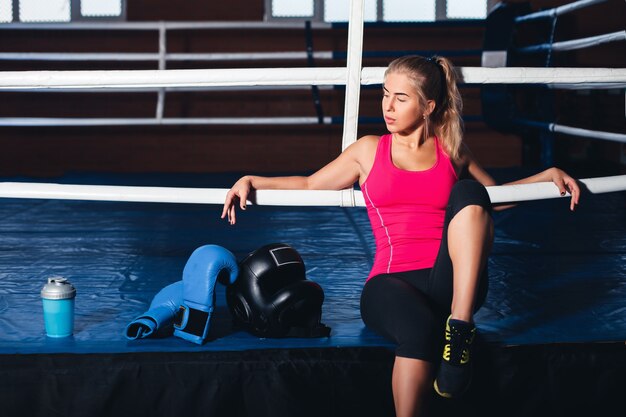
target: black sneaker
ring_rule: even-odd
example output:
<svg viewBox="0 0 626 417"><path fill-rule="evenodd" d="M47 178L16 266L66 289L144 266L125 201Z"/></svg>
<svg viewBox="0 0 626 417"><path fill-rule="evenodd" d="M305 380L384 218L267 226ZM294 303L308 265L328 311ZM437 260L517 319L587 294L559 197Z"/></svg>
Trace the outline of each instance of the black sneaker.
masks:
<svg viewBox="0 0 626 417"><path fill-rule="evenodd" d="M439 395L446 398L454 398L458 397L466 391L470 384L472 375L472 365L470 359L472 344L476 330L475 326L471 323L459 320L449 318L446 323L445 337L446 341L444 348L443 357L434 384L434 388Z"/></svg>

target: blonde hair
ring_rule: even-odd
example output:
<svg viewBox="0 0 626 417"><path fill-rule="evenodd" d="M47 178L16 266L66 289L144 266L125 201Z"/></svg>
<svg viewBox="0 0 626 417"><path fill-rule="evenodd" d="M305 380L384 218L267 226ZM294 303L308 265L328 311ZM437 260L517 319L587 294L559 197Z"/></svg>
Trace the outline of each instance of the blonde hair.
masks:
<svg viewBox="0 0 626 417"><path fill-rule="evenodd" d="M385 77L391 73L400 73L405 74L414 82L421 107L426 108L428 100L434 100L436 105L432 113L424 118L424 134L426 139L433 132L440 140L449 157L453 159L458 159L463 135L462 106L462 99L457 87L457 77L453 64L446 58L435 56L428 58L420 56L405 56L391 62L385 72Z"/></svg>

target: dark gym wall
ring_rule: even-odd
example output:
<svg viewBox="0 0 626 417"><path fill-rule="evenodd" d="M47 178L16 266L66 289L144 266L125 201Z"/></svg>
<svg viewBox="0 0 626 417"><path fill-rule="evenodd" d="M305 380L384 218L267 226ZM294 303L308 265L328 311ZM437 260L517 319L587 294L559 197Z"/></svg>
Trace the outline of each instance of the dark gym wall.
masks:
<svg viewBox="0 0 626 417"><path fill-rule="evenodd" d="M261 21L264 17L264 0L233 0L229 1L193 0L176 1L166 0L127 0L127 14L128 20L137 21L152 21L156 20L173 21L216 21L220 20L239 21Z"/></svg>
<svg viewBox="0 0 626 417"><path fill-rule="evenodd" d="M333 159L340 151L342 126L186 126L46 128L26 127L0 128L0 175L55 176L74 171L109 172L298 172L314 170ZM165 117L265 117L316 116L311 91L242 91L168 93L165 104ZM0 93L0 117L154 117L157 93L126 94L115 93ZM158 48L157 32L4 31L0 33L0 52L156 52ZM240 52L305 51L306 41L304 30L235 30L213 31L171 31L167 37L168 52ZM482 49L483 25L472 23L465 25L426 25L390 28L366 28L363 49L372 51L439 50ZM129 0L127 12L128 21L187 20L263 21L264 0L237 0L214 2L191 0L181 2ZM471 121L466 124L466 141L481 162L488 167L513 166L522 164L522 140L518 135L496 133L481 122ZM30 62L0 61L0 70L155 69L155 63L102 62L93 63ZM313 30L313 46L316 51L346 51L347 31L345 27ZM168 68L283 67L307 66L306 60L296 61L181 63L169 63ZM321 90L322 107L326 116L342 116L344 101L342 88ZM366 117L380 116L380 90L363 88L361 95L360 115ZM466 116L481 116L479 88L462 88ZM359 135L385 133L383 124L360 125ZM454 61L457 66L480 66L480 57L456 57ZM363 66L386 66L389 58L364 59ZM319 61L317 66L344 66L345 60ZM550 7L558 2L536 2L535 7ZM563 25L577 31L579 22L575 20Z"/></svg>

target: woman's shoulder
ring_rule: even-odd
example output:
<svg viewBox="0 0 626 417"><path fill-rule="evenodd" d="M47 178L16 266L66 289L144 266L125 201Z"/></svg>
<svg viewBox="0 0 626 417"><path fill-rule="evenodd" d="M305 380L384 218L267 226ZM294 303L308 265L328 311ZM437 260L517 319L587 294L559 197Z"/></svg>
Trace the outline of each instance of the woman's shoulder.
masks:
<svg viewBox="0 0 626 417"><path fill-rule="evenodd" d="M342 154L354 160L362 166L366 166L371 165L376 154L378 144L380 140L380 136L371 135L367 135L360 138L349 146Z"/></svg>
<svg viewBox="0 0 626 417"><path fill-rule="evenodd" d="M367 135L360 138L355 142L349 146L346 150L351 152L360 154L365 153L375 152L381 137L373 135Z"/></svg>
<svg viewBox="0 0 626 417"><path fill-rule="evenodd" d="M363 146L377 146L382 137L382 136L371 135L367 135L362 137L356 142L359 142L363 144Z"/></svg>
<svg viewBox="0 0 626 417"><path fill-rule="evenodd" d="M360 138L359 138L357 142L365 143L370 144L375 144L377 145L380 140L382 137L383 136L371 135L366 135Z"/></svg>
<svg viewBox="0 0 626 417"><path fill-rule="evenodd" d="M381 136L371 135L367 135L362 137L357 140L356 144L358 144L358 150L360 154L364 157L372 157L375 155L379 142L380 144Z"/></svg>

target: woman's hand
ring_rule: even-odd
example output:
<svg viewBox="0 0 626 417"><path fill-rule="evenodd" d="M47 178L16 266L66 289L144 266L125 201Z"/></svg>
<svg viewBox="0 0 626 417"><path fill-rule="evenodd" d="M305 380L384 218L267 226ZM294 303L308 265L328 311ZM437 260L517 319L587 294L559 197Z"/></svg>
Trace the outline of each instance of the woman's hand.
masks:
<svg viewBox="0 0 626 417"><path fill-rule="evenodd" d="M551 168L543 172L548 175L551 181L558 187L561 194L563 197L567 193L571 194L570 210L574 211L576 206L579 202L580 194L580 189L575 179L571 177L565 172L560 169L556 168Z"/></svg>
<svg viewBox="0 0 626 417"><path fill-rule="evenodd" d="M245 177L240 178L227 193L226 196L221 217L223 220L226 216L229 223L233 226L236 222L236 217L235 210L236 200L239 199L239 204L241 209L245 211L247 198L252 188L251 181L246 175Z"/></svg>

